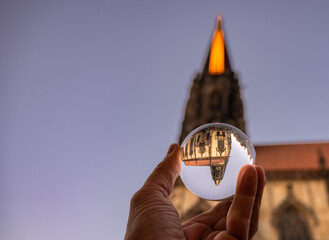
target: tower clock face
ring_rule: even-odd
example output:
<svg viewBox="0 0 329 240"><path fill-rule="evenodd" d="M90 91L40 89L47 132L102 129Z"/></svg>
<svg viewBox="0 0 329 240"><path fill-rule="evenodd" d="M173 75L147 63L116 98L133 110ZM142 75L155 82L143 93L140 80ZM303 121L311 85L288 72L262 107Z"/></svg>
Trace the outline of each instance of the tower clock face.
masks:
<svg viewBox="0 0 329 240"><path fill-rule="evenodd" d="M192 131L186 138L182 144L182 166L181 177L183 182L190 191L202 198L213 200L218 200L226 198L234 194L237 176L240 168L246 164L255 164L255 150L249 138L240 130L228 124L218 123L213 123L204 125Z"/></svg>

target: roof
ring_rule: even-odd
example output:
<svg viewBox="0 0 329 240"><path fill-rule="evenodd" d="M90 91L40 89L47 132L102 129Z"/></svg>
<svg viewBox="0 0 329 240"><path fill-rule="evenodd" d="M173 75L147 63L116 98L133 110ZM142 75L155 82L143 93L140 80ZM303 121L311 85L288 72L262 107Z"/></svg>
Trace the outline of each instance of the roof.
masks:
<svg viewBox="0 0 329 240"><path fill-rule="evenodd" d="M271 145L255 146L256 154L256 161L258 165L262 166L265 170L269 171L302 170L316 170L320 169L321 165L321 159L325 161L325 166L329 166L329 142L322 143L307 143L289 144Z"/></svg>

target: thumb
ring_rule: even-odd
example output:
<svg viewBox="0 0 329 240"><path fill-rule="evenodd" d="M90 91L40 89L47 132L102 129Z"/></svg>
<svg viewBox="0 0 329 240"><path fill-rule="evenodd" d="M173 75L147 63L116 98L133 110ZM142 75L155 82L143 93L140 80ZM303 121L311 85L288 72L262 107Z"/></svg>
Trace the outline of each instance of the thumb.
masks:
<svg viewBox="0 0 329 240"><path fill-rule="evenodd" d="M175 180L179 176L181 168L181 150L179 144L172 144L169 148L167 154L161 163L160 162L145 182L141 190L152 190L156 192L161 193L166 199L172 191Z"/></svg>

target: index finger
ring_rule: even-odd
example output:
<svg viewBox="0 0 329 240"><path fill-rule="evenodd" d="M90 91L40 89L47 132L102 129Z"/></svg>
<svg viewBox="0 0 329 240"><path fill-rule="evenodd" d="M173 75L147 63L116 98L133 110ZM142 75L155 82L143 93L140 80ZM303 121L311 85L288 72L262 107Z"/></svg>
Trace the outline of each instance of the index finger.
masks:
<svg viewBox="0 0 329 240"><path fill-rule="evenodd" d="M232 204L227 216L227 232L232 235L240 239L248 239L249 230L250 226L250 222L255 201L257 190L257 186L258 178L256 169L250 165L244 165L240 170L238 178L236 188L236 192Z"/></svg>
<svg viewBox="0 0 329 240"><path fill-rule="evenodd" d="M264 187L266 183L265 171L264 170L262 167L256 165L255 168L257 172L258 179L257 188L257 192L253 209L250 225L249 234L249 238L251 239L256 233L258 229L259 216L260 212L261 203Z"/></svg>

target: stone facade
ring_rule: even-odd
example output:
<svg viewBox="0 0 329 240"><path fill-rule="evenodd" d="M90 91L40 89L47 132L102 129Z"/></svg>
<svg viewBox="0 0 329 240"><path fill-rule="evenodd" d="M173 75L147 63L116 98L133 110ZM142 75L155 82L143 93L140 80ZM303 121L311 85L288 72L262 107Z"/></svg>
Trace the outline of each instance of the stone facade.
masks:
<svg viewBox="0 0 329 240"><path fill-rule="evenodd" d="M329 207L329 171L326 165L326 161L329 157L329 143L305 143L301 144L272 145L255 147L258 154L256 161L265 168L267 179L267 183L264 192L260 215L259 230L254 239L279 239L305 239L322 240L329 239Z"/></svg>
<svg viewBox="0 0 329 240"><path fill-rule="evenodd" d="M286 235L290 233L291 237L287 239L307 239L322 240L329 239L329 230L328 232L329 216L328 195L326 189L326 182L322 179L315 179L311 180L274 180L268 181L264 193L260 215L259 230L254 239L267 240L283 239L279 235ZM299 237L301 233L303 233L303 237ZM286 224L286 228L281 226ZM289 211L293 212L289 215Z"/></svg>

